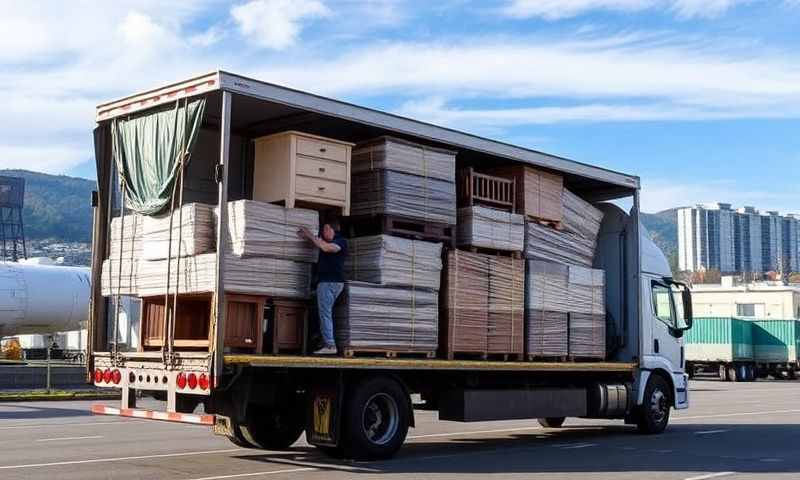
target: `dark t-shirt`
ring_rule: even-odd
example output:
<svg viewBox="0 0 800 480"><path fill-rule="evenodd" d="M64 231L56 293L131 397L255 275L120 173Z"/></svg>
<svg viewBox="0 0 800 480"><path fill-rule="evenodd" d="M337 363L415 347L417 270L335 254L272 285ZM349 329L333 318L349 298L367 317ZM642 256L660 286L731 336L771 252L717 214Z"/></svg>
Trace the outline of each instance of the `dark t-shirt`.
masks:
<svg viewBox="0 0 800 480"><path fill-rule="evenodd" d="M347 241L337 231L331 243L337 244L340 248L340 252L329 253L320 250L318 262L318 282L335 282L340 283L345 281L344 276L344 263L347 252Z"/></svg>

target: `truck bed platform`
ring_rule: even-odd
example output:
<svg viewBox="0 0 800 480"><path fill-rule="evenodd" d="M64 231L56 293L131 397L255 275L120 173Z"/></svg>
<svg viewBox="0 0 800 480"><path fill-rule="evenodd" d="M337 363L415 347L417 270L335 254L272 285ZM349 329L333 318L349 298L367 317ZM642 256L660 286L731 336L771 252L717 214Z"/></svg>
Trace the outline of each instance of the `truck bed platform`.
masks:
<svg viewBox="0 0 800 480"><path fill-rule="evenodd" d="M509 362L474 360L458 360L395 358L346 358L331 356L306 356L230 354L224 356L225 365L239 364L260 367L287 368L315 368L425 370L490 371L529 371L552 372L588 372L633 373L639 365L635 363L619 362Z"/></svg>

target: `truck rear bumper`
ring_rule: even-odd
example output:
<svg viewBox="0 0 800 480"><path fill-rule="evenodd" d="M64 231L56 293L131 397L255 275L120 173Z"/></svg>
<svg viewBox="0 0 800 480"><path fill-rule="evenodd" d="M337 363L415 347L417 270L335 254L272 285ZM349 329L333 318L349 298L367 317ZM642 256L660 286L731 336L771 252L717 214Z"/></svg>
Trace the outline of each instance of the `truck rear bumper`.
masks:
<svg viewBox="0 0 800 480"><path fill-rule="evenodd" d="M194 424L213 426L215 422L215 416L208 414L193 414L147 410L127 408L118 408L97 404L91 405L91 413L101 415L111 415L142 419Z"/></svg>

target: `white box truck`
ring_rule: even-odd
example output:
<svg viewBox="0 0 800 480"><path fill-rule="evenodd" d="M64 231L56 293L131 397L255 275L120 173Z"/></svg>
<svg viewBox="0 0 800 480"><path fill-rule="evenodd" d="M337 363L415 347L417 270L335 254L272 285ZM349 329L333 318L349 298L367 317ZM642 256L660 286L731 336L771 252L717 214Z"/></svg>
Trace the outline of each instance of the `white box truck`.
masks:
<svg viewBox="0 0 800 480"><path fill-rule="evenodd" d="M664 431L672 409L687 409L689 398L682 334L691 327L691 303L689 289L673 280L667 261L639 223L639 178L594 166L222 71L218 71L99 105L96 111L95 145L98 185L94 213L89 377L95 386L122 389L121 407L94 406L95 413L207 424L239 445L268 449L287 449L305 432L309 442L329 454L365 459L388 458L400 448L415 418L410 395L421 394L443 419L463 421L535 418L548 427L560 427L566 417L621 419L650 434ZM160 111L187 105L195 99L205 99L205 113L197 122L198 136L179 202L198 201L220 206L252 194L252 139L284 130L298 130L355 143L386 134L458 152L459 159L482 165L524 164L562 175L565 186L605 212L593 266L606 272L607 354L605 361L498 361L413 358L353 358L231 353L222 344L226 323L224 279L226 207L218 210L216 283L205 345L176 343L170 336L158 350L126 349L114 341L116 300L101 295L102 263L107 260L111 220L120 214L119 177L114 165L113 131L118 119L154 115ZM136 409L136 391L152 392L166 398L166 411ZM138 148L150 148L148 137L142 134ZM202 402L203 414L193 413Z"/></svg>

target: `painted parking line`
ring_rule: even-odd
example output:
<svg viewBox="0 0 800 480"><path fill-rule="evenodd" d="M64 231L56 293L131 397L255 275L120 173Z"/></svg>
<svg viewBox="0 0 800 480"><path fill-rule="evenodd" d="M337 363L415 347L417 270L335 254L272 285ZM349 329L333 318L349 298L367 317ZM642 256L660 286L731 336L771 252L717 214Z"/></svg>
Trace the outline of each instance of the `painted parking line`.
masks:
<svg viewBox="0 0 800 480"><path fill-rule="evenodd" d="M719 430L715 430L697 431L693 433L696 435L706 435L722 433L728 432L731 430L723 429L717 429Z"/></svg>
<svg viewBox="0 0 800 480"><path fill-rule="evenodd" d="M698 476L688 477L683 480L705 480L724 477L727 476L734 475L738 472L715 472L717 473L712 473Z"/></svg>
<svg viewBox="0 0 800 480"><path fill-rule="evenodd" d="M119 461L123 461L173 457L228 453L244 451L250 451L249 449L235 448L233 449L227 449L200 451L180 452L164 454L158 454L134 456L122 457L100 458L80 460L74 460L55 462L27 464L11 465L0 466L0 470L26 469L33 468L86 464L103 463Z"/></svg>
<svg viewBox="0 0 800 480"><path fill-rule="evenodd" d="M98 435L93 436L89 436L71 437L65 437L49 438L34 440L37 442L41 442L64 441L80 440L93 439L99 439L105 437Z"/></svg>

